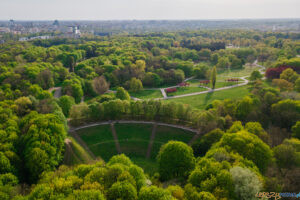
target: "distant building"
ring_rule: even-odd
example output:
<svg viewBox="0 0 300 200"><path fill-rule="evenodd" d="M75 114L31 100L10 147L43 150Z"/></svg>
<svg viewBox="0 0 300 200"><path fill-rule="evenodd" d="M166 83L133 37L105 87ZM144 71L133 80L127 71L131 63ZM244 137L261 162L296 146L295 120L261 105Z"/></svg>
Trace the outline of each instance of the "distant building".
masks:
<svg viewBox="0 0 300 200"><path fill-rule="evenodd" d="M0 33L9 33L10 31L10 29L6 27L0 27Z"/></svg>
<svg viewBox="0 0 300 200"><path fill-rule="evenodd" d="M53 26L57 26L58 27L60 25L58 20L55 20L53 24Z"/></svg>
<svg viewBox="0 0 300 200"><path fill-rule="evenodd" d="M65 37L75 38L79 38L81 35L81 34L80 30L78 26L69 26L66 33L65 32Z"/></svg>
<svg viewBox="0 0 300 200"><path fill-rule="evenodd" d="M19 41L29 41L39 39L44 40L53 38L53 36L45 35L43 36L29 37L25 37L19 38Z"/></svg>
<svg viewBox="0 0 300 200"><path fill-rule="evenodd" d="M15 23L13 19L12 18L9 22L9 26L12 27L16 26L15 25Z"/></svg>
<svg viewBox="0 0 300 200"><path fill-rule="evenodd" d="M234 46L233 44L229 44L225 47L226 49L239 48L239 46Z"/></svg>

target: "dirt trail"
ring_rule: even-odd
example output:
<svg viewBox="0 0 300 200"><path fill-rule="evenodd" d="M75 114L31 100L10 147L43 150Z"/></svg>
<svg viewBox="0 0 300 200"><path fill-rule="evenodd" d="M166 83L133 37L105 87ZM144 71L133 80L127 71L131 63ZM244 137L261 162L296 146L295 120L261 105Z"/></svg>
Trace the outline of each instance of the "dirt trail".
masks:
<svg viewBox="0 0 300 200"><path fill-rule="evenodd" d="M111 125L111 128L115 143L117 151L119 154L122 153L120 145L118 139L114 125L114 123L109 124Z"/></svg>
<svg viewBox="0 0 300 200"><path fill-rule="evenodd" d="M150 158L151 154L154 141L157 127L157 126L156 122L153 126L152 132L149 144L147 151L146 158Z"/></svg>

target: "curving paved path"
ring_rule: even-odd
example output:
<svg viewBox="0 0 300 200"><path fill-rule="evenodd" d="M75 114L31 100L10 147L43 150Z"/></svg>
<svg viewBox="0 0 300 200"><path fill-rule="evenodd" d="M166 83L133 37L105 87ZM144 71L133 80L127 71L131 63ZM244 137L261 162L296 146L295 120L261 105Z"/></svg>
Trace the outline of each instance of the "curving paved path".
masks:
<svg viewBox="0 0 300 200"><path fill-rule="evenodd" d="M62 95L62 87L53 87L48 90L51 94L52 91L55 91L53 97L56 98L60 98Z"/></svg>
<svg viewBox="0 0 300 200"><path fill-rule="evenodd" d="M242 77L231 77L234 78L239 78L243 80L244 82L235 85L229 86L227 86L215 89L207 88L210 90L205 91L192 93L180 95L174 96L170 96L170 97L163 95L165 97L161 98L157 98L154 100L163 100L177 98L192 96L208 93L224 90L231 89L236 87L240 87L248 84L249 82L246 78L250 76L244 76ZM252 64L258 67L260 67L259 72L262 74L264 74L263 69L264 71L265 67L261 65L258 64L258 60L254 60L256 61ZM173 87L175 87L174 85ZM164 90L163 88L162 90Z"/></svg>
<svg viewBox="0 0 300 200"><path fill-rule="evenodd" d="M98 122L90 124L80 126L76 127L73 127L69 126L69 132L73 132L72 133L78 130L90 127L92 127L100 125L109 125L113 123L113 124L117 123L130 124L128 123L141 124L155 124L159 125L172 127L177 128L178 128L189 131L194 133L198 133L198 130L191 128L185 126L177 125L170 124L157 122L151 121L145 121L127 120L113 120L115 121L110 121Z"/></svg>

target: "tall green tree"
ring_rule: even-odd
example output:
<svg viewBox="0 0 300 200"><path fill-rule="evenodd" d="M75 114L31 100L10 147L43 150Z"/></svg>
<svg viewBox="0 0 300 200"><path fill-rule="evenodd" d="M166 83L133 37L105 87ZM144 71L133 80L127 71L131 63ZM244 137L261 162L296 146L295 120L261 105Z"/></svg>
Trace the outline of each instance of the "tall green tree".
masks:
<svg viewBox="0 0 300 200"><path fill-rule="evenodd" d="M215 89L216 82L217 76L217 72L216 67L213 67L211 74L211 80L212 88Z"/></svg>
<svg viewBox="0 0 300 200"><path fill-rule="evenodd" d="M174 178L178 178L183 177L181 178L188 176L189 172L194 169L195 165L195 159L194 157L192 148L190 147L186 144L182 142L174 141L169 141L168 143L162 146L159 153L157 157L157 159L159 166L159 172L162 180L168 180Z"/></svg>

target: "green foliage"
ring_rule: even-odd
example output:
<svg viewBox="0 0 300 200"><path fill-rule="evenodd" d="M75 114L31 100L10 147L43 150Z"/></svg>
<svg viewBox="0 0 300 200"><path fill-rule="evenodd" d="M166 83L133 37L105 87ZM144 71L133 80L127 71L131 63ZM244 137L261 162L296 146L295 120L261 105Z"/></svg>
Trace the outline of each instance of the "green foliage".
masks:
<svg viewBox="0 0 300 200"><path fill-rule="evenodd" d="M123 100L130 100L130 97L128 92L122 87L118 87L116 93L116 98Z"/></svg>
<svg viewBox="0 0 300 200"><path fill-rule="evenodd" d="M266 143L268 143L269 139L269 135L268 134L263 128L259 122L248 122L245 126L245 130L247 130L247 131L256 135Z"/></svg>
<svg viewBox="0 0 300 200"><path fill-rule="evenodd" d="M298 92L300 92L300 78L299 78L295 81L295 85L293 86L295 86L295 90Z"/></svg>
<svg viewBox="0 0 300 200"><path fill-rule="evenodd" d="M261 172L265 172L270 162L271 162L272 154L270 147L263 142L255 135L243 130L236 133L228 133L224 134L220 141L215 147L223 147L229 151L237 152L237 153L246 158L254 162L261 171Z"/></svg>
<svg viewBox="0 0 300 200"><path fill-rule="evenodd" d="M137 198L137 192L133 185L132 185L128 182L124 181L122 182L118 182L114 183L108 191L108 200L122 199L123 200L136 200Z"/></svg>
<svg viewBox="0 0 300 200"><path fill-rule="evenodd" d="M204 64L199 64L201 65L197 66L197 68L194 68L193 74L194 74L196 78L200 79L204 79L207 78L209 68L208 66Z"/></svg>
<svg viewBox="0 0 300 200"><path fill-rule="evenodd" d="M158 75L155 73L151 72L147 72L145 75L145 77L143 79L143 85L150 87L157 87L161 85L162 81L162 80L159 75Z"/></svg>
<svg viewBox="0 0 300 200"><path fill-rule="evenodd" d="M254 70L251 74L249 79L252 81L260 80L263 76L258 70Z"/></svg>
<svg viewBox="0 0 300 200"><path fill-rule="evenodd" d="M129 83L129 91L134 92L138 92L142 90L143 88L142 82L138 79L134 78L132 78Z"/></svg>
<svg viewBox="0 0 300 200"><path fill-rule="evenodd" d="M55 115L51 114L43 115L33 112L28 115L22 119L21 126L21 130L24 131L21 138L23 149L22 153L23 153L25 161L25 168L29 175L28 179L33 182L37 181L42 172L52 170L59 164L63 157L62 153L64 149L64 140L66 136L65 128L64 127Z"/></svg>
<svg viewBox="0 0 300 200"><path fill-rule="evenodd" d="M185 178L194 167L195 163L195 159L193 155L193 151L191 147L182 142L171 141L166 144L162 146L160 151L157 157L157 159L159 166L159 172L162 180L168 180L174 178Z"/></svg>
<svg viewBox="0 0 300 200"><path fill-rule="evenodd" d="M75 102L74 98L70 96L64 95L65 96L61 96L58 101L58 103L62 110L64 115L66 116L64 117L68 117L69 115L70 110L71 108L75 103Z"/></svg>
<svg viewBox="0 0 300 200"><path fill-rule="evenodd" d="M191 185L193 184L187 184L184 189L185 189L185 195L186 199L191 200L200 200L198 199L205 200L215 200L217 199L214 195L209 192L198 192L196 188Z"/></svg>
<svg viewBox="0 0 300 200"><path fill-rule="evenodd" d="M300 139L300 121L297 121L295 125L292 127L293 137Z"/></svg>
<svg viewBox="0 0 300 200"><path fill-rule="evenodd" d="M210 149L212 145L220 140L224 133L223 131L219 129L216 129L206 134L202 137L194 142L192 145L192 146L194 153L195 157L202 156L204 156L206 152Z"/></svg>
<svg viewBox="0 0 300 200"><path fill-rule="evenodd" d="M229 171L230 165L227 161L221 162L217 162L213 159L202 158L198 160L195 170L191 172L191 173L188 179L188 183L189 183L199 191L202 191L215 194L218 199L226 198L230 199L234 199L235 195L234 194L234 187L232 178ZM196 196L200 195L191 190L196 190L189 186L190 190L189 193L196 193L191 196Z"/></svg>
<svg viewBox="0 0 300 200"><path fill-rule="evenodd" d="M300 162L300 157L299 153L297 153L296 148L291 144L287 143L276 146L273 150L274 152L274 157L276 158L276 162L279 168L282 169L290 169L298 165L298 166L300 165L299 160Z"/></svg>
<svg viewBox="0 0 300 200"><path fill-rule="evenodd" d="M161 188L155 187L157 186L151 186L147 187L143 187L140 192L138 200L171 200L172 198L171 194L168 191Z"/></svg>
<svg viewBox="0 0 300 200"><path fill-rule="evenodd" d="M217 71L215 66L212 70L211 75L211 81L212 87L214 90L216 83Z"/></svg>
<svg viewBox="0 0 300 200"><path fill-rule="evenodd" d="M289 68L287 69L285 69L280 75L280 79L283 79L292 83L296 83L295 82L299 77L299 76L293 69Z"/></svg>
<svg viewBox="0 0 300 200"><path fill-rule="evenodd" d="M278 103L272 105L272 110L271 108L272 114L272 118L274 123L275 123L281 127L287 128L291 128L298 120L300 117L300 101L288 99L287 100L283 100L278 102Z"/></svg>

